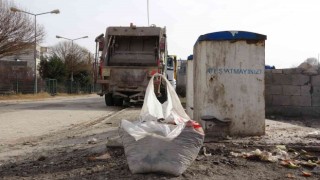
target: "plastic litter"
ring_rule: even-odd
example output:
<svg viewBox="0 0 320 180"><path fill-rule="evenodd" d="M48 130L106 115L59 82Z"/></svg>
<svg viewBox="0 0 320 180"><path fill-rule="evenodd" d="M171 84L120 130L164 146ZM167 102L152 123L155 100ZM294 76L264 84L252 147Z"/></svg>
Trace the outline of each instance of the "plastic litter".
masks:
<svg viewBox="0 0 320 180"><path fill-rule="evenodd" d="M132 173L144 173L157 172L171 174L177 176L181 175L191 164L196 158L203 144L204 134L202 127L196 122L191 120L185 112L177 95L169 81L163 75L155 74L149 82L146 92L143 106L140 115L140 119L134 122L123 120L121 122L120 134L123 144L129 168ZM161 76L166 82L168 99L165 103L161 104L157 99L154 92L154 87L153 78Z"/></svg>
<svg viewBox="0 0 320 180"><path fill-rule="evenodd" d="M309 177L312 176L312 173L306 171L302 171L302 175L305 177Z"/></svg>
<svg viewBox="0 0 320 180"><path fill-rule="evenodd" d="M307 137L311 138L315 138L320 139L320 131L315 131L310 133L309 134L308 132Z"/></svg>
<svg viewBox="0 0 320 180"><path fill-rule="evenodd" d="M98 140L95 138L91 138L93 139L89 139L88 142L87 140L88 144L96 144Z"/></svg>
<svg viewBox="0 0 320 180"><path fill-rule="evenodd" d="M122 120L121 125L123 129L137 140L141 139L149 135L161 136L161 137L166 139L171 140L178 136L184 128L186 124L190 119L184 110L178 97L174 89L168 80L162 75L157 73L151 78L147 87L143 105L140 114L140 120L136 122L131 122L126 120ZM165 103L161 104L158 100L154 92L154 77L160 77L166 81L168 100Z"/></svg>

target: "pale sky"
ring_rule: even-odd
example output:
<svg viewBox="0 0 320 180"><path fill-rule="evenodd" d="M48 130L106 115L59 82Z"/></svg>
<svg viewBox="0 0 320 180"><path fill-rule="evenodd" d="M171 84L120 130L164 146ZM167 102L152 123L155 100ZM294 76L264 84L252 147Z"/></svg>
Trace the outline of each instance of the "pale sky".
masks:
<svg viewBox="0 0 320 180"><path fill-rule="evenodd" d="M154 24L161 27L167 26L168 48L169 54L173 54L177 55L179 59L185 59L191 54L193 54L193 47L198 37L203 34L220 31L235 30L248 31L267 35L266 46L266 64L270 65L274 65L278 68L290 68L298 65L309 57L313 57L317 58L320 51L319 43L320 37L320 27L318 23L320 3L318 0L241 0L149 0L149 25ZM95 52L95 37L103 33L108 26L127 26L132 23L138 26L148 26L147 5L147 0L10 0L15 2L19 7L33 13L41 13L50 11L56 9L60 9L60 14L50 14L42 15L37 17L37 22L45 27L47 34L43 45L49 47L63 40L54 37L58 35L72 39L84 36L89 36L89 39L81 39L74 42L85 47L93 53Z"/></svg>

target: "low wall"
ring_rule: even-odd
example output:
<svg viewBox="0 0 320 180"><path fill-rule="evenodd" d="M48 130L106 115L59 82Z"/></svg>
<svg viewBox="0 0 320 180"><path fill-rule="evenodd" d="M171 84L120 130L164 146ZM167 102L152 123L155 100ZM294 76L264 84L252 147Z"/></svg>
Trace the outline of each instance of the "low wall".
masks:
<svg viewBox="0 0 320 180"><path fill-rule="evenodd" d="M293 68L295 69L279 69L265 70L265 91L266 113L267 117L269 115L295 116L305 116L320 117L320 73L315 74L311 75L303 73L302 69Z"/></svg>

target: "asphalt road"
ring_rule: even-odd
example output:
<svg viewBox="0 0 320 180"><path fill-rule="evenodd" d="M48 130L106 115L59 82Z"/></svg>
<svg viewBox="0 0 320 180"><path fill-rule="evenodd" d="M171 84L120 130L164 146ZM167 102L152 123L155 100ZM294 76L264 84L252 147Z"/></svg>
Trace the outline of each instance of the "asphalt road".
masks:
<svg viewBox="0 0 320 180"><path fill-rule="evenodd" d="M63 97L50 99L46 99L39 101L0 101L0 144L11 144L22 138L40 136L49 133L53 133L58 130L69 128L76 125L104 117L111 113L119 110L120 108L106 107L104 103L104 98L97 95L85 95L87 96Z"/></svg>

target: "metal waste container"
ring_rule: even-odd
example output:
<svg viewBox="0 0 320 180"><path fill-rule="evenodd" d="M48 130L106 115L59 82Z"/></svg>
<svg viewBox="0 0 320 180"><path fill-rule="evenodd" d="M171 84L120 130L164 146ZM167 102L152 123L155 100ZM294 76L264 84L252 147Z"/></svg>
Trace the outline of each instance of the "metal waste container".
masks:
<svg viewBox="0 0 320 180"><path fill-rule="evenodd" d="M216 132L225 131L220 133L223 134L244 136L257 135L263 135L265 132L265 110L264 85L265 47L266 35L243 31L222 31L201 35L198 39L194 46L193 61L194 78L193 83L193 90L194 94L193 101L193 115L195 120L200 121L205 130L207 137L211 134L220 134ZM227 128L220 129L211 123L210 127L206 126L206 122L200 119L205 116L212 116L223 122L227 122Z"/></svg>

